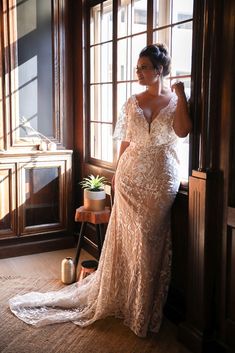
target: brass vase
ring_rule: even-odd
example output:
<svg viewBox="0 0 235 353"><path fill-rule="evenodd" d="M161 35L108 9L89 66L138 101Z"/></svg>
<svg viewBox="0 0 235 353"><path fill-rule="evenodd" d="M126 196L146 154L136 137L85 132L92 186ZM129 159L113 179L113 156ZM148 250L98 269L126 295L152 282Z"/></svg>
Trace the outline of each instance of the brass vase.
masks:
<svg viewBox="0 0 235 353"><path fill-rule="evenodd" d="M70 284L74 282L75 282L76 276L76 270L75 265L72 258L70 257L66 257L66 258L62 260L61 267L61 281L65 284Z"/></svg>

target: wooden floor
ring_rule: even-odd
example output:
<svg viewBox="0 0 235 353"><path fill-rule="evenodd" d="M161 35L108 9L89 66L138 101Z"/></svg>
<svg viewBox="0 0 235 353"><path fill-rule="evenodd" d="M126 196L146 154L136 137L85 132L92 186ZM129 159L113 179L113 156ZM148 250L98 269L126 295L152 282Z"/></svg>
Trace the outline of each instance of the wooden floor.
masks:
<svg viewBox="0 0 235 353"><path fill-rule="evenodd" d="M24 276L36 277L38 276L41 278L61 278L61 263L64 258L68 256L75 257L75 249L66 249L52 252L48 252L37 254L25 256L16 257L4 259L0 259L0 271L1 275L19 275L24 274ZM80 256L78 268L78 272L80 265L81 261L88 259L92 259L91 255L86 252L82 249Z"/></svg>
<svg viewBox="0 0 235 353"><path fill-rule="evenodd" d="M61 278L61 261L68 256L74 257L75 253L75 249L66 249L57 251L18 257L5 259L0 259L0 274L3 276L16 276L20 275L32 277L37 277L44 279ZM156 346L149 351L149 343L146 343L147 350L142 348L140 352L144 352L153 353L157 352L162 353L191 353L177 341L177 327L166 319L165 323L160 330L167 332L162 332L161 337L166 337L163 339L167 342L161 342L158 348L158 342L156 339ZM80 261L93 258L89 254L82 250L80 258ZM124 353L133 353L133 351L128 349L128 342L127 345L127 349ZM117 353L113 351L109 353Z"/></svg>

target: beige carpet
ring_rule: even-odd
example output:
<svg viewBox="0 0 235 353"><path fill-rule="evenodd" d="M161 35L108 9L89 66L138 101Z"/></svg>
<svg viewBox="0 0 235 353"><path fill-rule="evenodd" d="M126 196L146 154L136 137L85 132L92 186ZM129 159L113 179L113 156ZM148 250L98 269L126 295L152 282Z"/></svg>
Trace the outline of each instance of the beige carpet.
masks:
<svg viewBox="0 0 235 353"><path fill-rule="evenodd" d="M188 353L188 351L176 341L176 327L167 321L165 321L161 330L160 334L143 339L136 337L128 328L123 325L121 320L110 318L99 321L87 328L82 329L72 323L56 324L40 328L36 328L25 323L15 317L10 311L8 307L8 299L16 294L23 293L34 290L39 291L45 291L57 289L63 286L59 280L51 279L52 280L31 278L4 276L0 276L0 353L7 353L81 353L182 353Z"/></svg>

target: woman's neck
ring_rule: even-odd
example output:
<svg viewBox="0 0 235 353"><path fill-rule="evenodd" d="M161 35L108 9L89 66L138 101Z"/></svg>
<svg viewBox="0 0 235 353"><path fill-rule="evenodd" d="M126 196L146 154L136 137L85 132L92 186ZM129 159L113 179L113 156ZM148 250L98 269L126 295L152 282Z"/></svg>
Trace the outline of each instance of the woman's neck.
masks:
<svg viewBox="0 0 235 353"><path fill-rule="evenodd" d="M159 96L162 94L162 85L160 81L159 81L155 84L147 87L147 93L152 96L154 97L158 97Z"/></svg>

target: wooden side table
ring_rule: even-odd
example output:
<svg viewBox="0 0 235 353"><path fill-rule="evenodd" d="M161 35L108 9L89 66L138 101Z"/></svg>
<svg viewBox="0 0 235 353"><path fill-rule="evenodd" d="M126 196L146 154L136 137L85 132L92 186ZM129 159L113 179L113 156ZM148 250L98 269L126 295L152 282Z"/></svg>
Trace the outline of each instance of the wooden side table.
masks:
<svg viewBox="0 0 235 353"><path fill-rule="evenodd" d="M77 266L82 246L82 243L84 238L84 234L87 223L90 223L96 226L96 234L98 246L99 256L100 254L102 249L103 241L103 237L102 233L101 224L106 224L109 222L110 214L111 212L109 207L106 207L104 210L100 211L89 211L84 209L84 205L76 209L75 217L75 221L78 222L82 222L80 230L79 235L76 252L76 253L74 262L76 267Z"/></svg>

